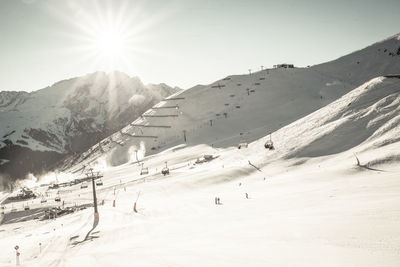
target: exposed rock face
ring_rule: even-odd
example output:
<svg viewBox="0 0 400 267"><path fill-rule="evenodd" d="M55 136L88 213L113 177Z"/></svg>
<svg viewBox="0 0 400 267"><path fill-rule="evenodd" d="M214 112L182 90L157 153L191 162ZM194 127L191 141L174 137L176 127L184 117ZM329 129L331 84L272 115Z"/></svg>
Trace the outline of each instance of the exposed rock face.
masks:
<svg viewBox="0 0 400 267"><path fill-rule="evenodd" d="M24 177L28 172L37 173L48 170L61 159L66 156L84 151L103 138L120 129L138 117L146 110L167 96L178 91L178 88L172 88L164 84L156 85L145 85L136 77L130 77L123 73L115 72L108 74L101 72L98 72L84 76L61 81L49 87L29 93L25 92L0 92L0 174L13 180Z"/></svg>

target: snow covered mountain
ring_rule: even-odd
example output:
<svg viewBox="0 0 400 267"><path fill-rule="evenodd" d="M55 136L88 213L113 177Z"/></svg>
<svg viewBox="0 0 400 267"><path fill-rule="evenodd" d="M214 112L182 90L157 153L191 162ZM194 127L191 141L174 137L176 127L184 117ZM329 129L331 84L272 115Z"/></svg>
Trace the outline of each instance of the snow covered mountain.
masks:
<svg viewBox="0 0 400 267"><path fill-rule="evenodd" d="M143 154L153 154L161 151L169 147L184 143L188 145L207 144L217 147L237 146L241 142L251 142L279 129L331 103L357 87L378 76L400 73L400 35L395 35L385 40L330 62L306 68L281 68L267 69L248 75L239 75L229 76L206 86L197 86L178 93L162 101L144 113L141 117L84 153L78 160L66 165L68 167L80 161L87 165L98 157L106 157L108 164L114 166L125 163L132 159L132 153L140 148Z"/></svg>
<svg viewBox="0 0 400 267"><path fill-rule="evenodd" d="M44 198L14 203L3 203L0 233L0 266L15 266L15 243L20 247L22 264L29 266L126 266L130 265L149 266L322 266L399 266L400 236L399 181L400 163L400 57L396 52L400 47L400 37L396 36L334 61L304 69L271 69L248 75L229 76L208 86L200 86L174 94L147 111L141 117L82 153L64 161L66 182L83 176L87 165L102 172L102 185L97 186L99 220L93 232L93 209L75 209L77 205L89 205L92 201L92 188L74 184L56 189L39 186L39 182L48 183L55 180L55 175L50 173L37 183L34 179L24 181ZM39 221L35 217L49 207L61 206L54 198L61 197L64 205L75 212L55 219ZM265 149L264 145L269 139L271 131L275 150ZM166 161L169 169L169 176L160 174ZM8 193L0 192L0 202L8 197ZM249 143L247 147L237 148L238 142ZM24 213L27 206L31 209L30 214Z"/></svg>
<svg viewBox="0 0 400 267"><path fill-rule="evenodd" d="M4 204L4 224L0 225L0 266L15 266L14 244L18 244L21 252L20 262L28 266L125 266L129 265L150 266L184 266L189 265L214 266L286 266L371 266L398 266L400 243L399 179L400 163L399 120L400 78L377 77L367 82L328 105L274 132L275 151L264 149L265 137L249 144L248 148L239 149L235 147L217 148L208 145L178 146L142 159L149 172L141 176L141 167L133 162L113 167L94 165L95 169L102 167L103 185L97 187L99 222L95 230L88 234L93 224L93 208L83 209L55 219L41 221L34 219L47 207L55 206L54 197L60 197L64 205L72 209L77 205L88 205L92 200L92 188L82 188L79 184L57 189L33 188L36 192L47 195L45 204L40 199ZM170 174L164 177L160 172L167 160ZM198 158L206 154L214 156L212 160L198 162ZM23 210L28 204L33 213L25 217ZM356 153L362 163L358 167L352 153ZM217 196L222 204L214 204Z"/></svg>
<svg viewBox="0 0 400 267"><path fill-rule="evenodd" d="M172 88L164 84L154 85L155 84L145 85L136 77L130 77L120 72L113 72L109 74L97 72L84 76L61 81L49 87L29 93L25 92L12 92L4 91L0 92L0 172L13 178L22 177L29 171L35 173L50 166L66 155L83 152L98 141L123 127L141 114L150 107L165 97L178 91L178 88Z"/></svg>

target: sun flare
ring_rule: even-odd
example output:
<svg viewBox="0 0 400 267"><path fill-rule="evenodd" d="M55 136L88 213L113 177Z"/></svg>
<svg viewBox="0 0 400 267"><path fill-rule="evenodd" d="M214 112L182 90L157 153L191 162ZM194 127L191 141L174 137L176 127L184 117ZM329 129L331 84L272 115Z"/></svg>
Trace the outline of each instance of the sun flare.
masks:
<svg viewBox="0 0 400 267"><path fill-rule="evenodd" d="M123 36L123 34L120 30L113 28L109 28L99 33L96 37L94 41L94 45L98 53L102 56L109 59L115 59L119 57L123 56L126 45L126 41Z"/></svg>
<svg viewBox="0 0 400 267"><path fill-rule="evenodd" d="M109 72L117 70L129 73L137 73L139 64L146 66L148 61L148 57L159 56L159 53L149 48L148 44L154 36L152 33L159 23L165 19L168 13L160 12L147 13L137 1L124 0L118 1L110 1L94 0L92 1L73 1L69 2L68 7L74 12L75 16L68 16L59 9L50 5L49 8L57 18L61 18L66 24L72 26L70 31L59 33L68 36L76 45L71 46L71 51L80 53L78 60L79 64L89 65L88 68L92 70Z"/></svg>

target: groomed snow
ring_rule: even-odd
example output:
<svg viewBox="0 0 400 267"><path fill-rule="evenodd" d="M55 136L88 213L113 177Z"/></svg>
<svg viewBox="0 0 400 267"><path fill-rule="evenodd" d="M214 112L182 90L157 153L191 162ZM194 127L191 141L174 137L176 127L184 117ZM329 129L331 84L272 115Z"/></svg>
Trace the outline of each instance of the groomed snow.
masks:
<svg viewBox="0 0 400 267"><path fill-rule="evenodd" d="M143 159L144 165L150 169L149 175L139 176L140 166L134 161L115 167L109 167L103 160L92 166L104 172L103 187L97 187L99 202L105 201L104 206L100 206L100 223L92 234L93 239L74 246L70 238L81 239L91 227L93 220L92 208L49 221L32 221L1 225L0 230L0 266L11 266L15 264L15 244L20 246L21 262L26 266L400 266L400 206L399 153L400 143L395 141L398 125L388 123L398 118L397 108L399 79L376 78L354 90L326 107L273 133L276 151L267 150L263 147L266 137L251 143L248 148L239 150L235 147L219 149L205 145L191 146L182 145ZM91 203L91 188L81 189L77 185L70 188L60 189L60 194L66 205ZM379 127L366 128L354 127L350 137L345 130L337 134L338 139L323 139L336 130L349 115L355 123L366 119L366 126L378 121ZM348 149L353 143L351 136L357 137L366 131L368 135L365 141ZM313 149L315 140L320 140L321 155L303 155ZM209 162L194 164L196 159L206 154L217 157ZM159 173L167 160L171 174L164 177ZM336 145L347 149L331 154L328 150ZM47 204L52 204L57 191L52 189ZM138 213L133 213L133 206L138 196ZM357 153L362 166L357 166L353 152ZM262 167L260 172L248 164L248 160L256 166ZM215 197L220 197L222 205L215 205ZM40 206L40 200L35 200L31 207ZM19 203L13 207L21 209L24 203ZM111 206L115 198L117 207ZM43 246L40 253L39 242ZM381 117L387 120L376 120Z"/></svg>
<svg viewBox="0 0 400 267"><path fill-rule="evenodd" d="M92 227L94 210L90 208L53 220L20 222L0 225L0 266L15 266L15 244L20 246L22 266L400 266L400 156L399 123L400 79L380 77L388 71L399 70L399 63L380 66L383 48L394 49L398 43L397 36L332 62L305 69L263 71L252 75L231 76L208 86L201 86L187 90L172 97L186 97L177 109L171 109L180 115L169 120L174 128L157 130L144 129L146 134L158 133L163 137L156 140L163 148L156 151L148 151L149 146L139 142L157 142L144 140L132 141L126 134L139 134L140 130L128 126L83 155L84 160L68 169L76 179L85 172L83 167L92 167L103 172L103 186L97 187L98 201L106 203L99 207L100 221L88 241L74 245L74 240L81 240ZM79 185L58 189L60 196L67 206L92 202L92 188L81 189ZM58 205L54 201L57 190L47 190L47 204L41 204L39 199L5 205L6 213L14 208L19 209L28 204L32 207ZM165 120L158 118L140 118L135 123L151 123L160 125ZM266 131L271 131L275 150L266 150L263 145L269 138ZM264 85L248 96L246 86L254 84L256 80ZM139 153L138 158L151 173L141 176L135 153ZM194 162L205 155L214 155L213 160L199 164ZM163 109L153 109L147 114L160 115L171 114ZM238 141L253 141L245 149L237 149ZM170 176L160 175L166 161L170 170ZM180 100L167 100L156 106L177 104ZM221 114L213 126L208 126L211 115L215 119L216 113ZM182 130L188 130L188 142L183 143ZM212 87L223 83L232 85L224 89ZM224 100L235 94L229 106L224 105ZM219 118L226 109L230 112L228 118ZM37 187L37 191L45 195L46 187ZM222 205L215 205L215 197L220 197ZM354 69L361 64L365 72ZM138 213L132 211L136 200ZM356 155L360 161L360 166L356 166ZM355 70L351 76L346 76L351 69Z"/></svg>
<svg viewBox="0 0 400 267"><path fill-rule="evenodd" d="M19 244L23 266L294 266L398 266L400 262L399 252L400 246L400 197L399 164L384 165L384 171L367 171L354 166L355 160L348 160L346 155L314 160L301 166L289 167L290 161L280 160L259 172L247 164L246 154L235 149L220 152L204 145L161 154L146 161L151 170L145 182L132 182L141 178L136 163L108 169L105 173L104 188L98 187L99 202L104 199L105 205L99 207L100 223L92 235L98 238L73 246L69 240L72 236L85 234L91 227L93 216L92 208L50 221L31 221L0 226L0 266L11 266L15 264L14 245ZM69 194L64 194L62 199L71 204L77 201L91 201L91 188L75 190ZM208 163L186 166L188 162L193 163L197 155L212 153L220 157ZM164 178L159 172L164 160L170 161L171 175ZM133 205L140 191L137 214L133 212ZM111 207L114 196L114 186L116 186L116 208ZM220 197L222 205L214 205L214 197ZM42 243L42 253L38 251Z"/></svg>

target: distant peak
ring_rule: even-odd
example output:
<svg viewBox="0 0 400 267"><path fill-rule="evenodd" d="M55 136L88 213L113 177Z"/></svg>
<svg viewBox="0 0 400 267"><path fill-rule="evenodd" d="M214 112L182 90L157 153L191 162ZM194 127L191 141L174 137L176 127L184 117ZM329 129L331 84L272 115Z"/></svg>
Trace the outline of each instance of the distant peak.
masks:
<svg viewBox="0 0 400 267"><path fill-rule="evenodd" d="M380 42L384 42L390 40L400 40L400 33L396 33L398 34L395 34L386 38Z"/></svg>
<svg viewBox="0 0 400 267"><path fill-rule="evenodd" d="M125 73L120 71L115 70L110 72L106 75L113 77L128 79L131 78L130 76Z"/></svg>

